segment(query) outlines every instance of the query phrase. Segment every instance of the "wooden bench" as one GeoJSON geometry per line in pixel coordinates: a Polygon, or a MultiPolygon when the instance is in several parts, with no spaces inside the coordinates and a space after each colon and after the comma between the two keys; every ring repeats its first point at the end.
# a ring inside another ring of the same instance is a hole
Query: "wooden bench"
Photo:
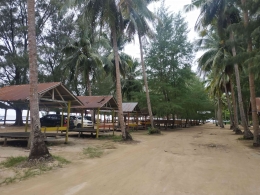
{"type": "Polygon", "coordinates": [[[67,130],[67,127],[65,126],[61,127],[41,127],[41,131],[43,132],[45,139],[46,137],[46,132],[49,131],[55,131],[56,132],[56,136],[58,136],[58,133],[59,131],[62,132],[67,130]]]}
{"type": "Polygon", "coordinates": [[[126,127],[130,129],[131,128],[133,130],[138,130],[138,124],[134,123],[130,123],[129,125],[128,123],[126,127]]]}

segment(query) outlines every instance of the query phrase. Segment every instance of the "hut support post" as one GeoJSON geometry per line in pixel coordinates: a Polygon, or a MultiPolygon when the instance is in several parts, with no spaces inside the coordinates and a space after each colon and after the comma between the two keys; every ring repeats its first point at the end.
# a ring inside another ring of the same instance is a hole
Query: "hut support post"
{"type": "Polygon", "coordinates": [[[145,116],[145,131],[146,129],[146,114],[145,116]]]}
{"type": "Polygon", "coordinates": [[[61,121],[61,125],[60,125],[62,128],[64,121],[64,117],[63,108],[62,110],[62,114],[61,121]]]}
{"type": "Polygon", "coordinates": [[[138,130],[138,119],[139,115],[138,117],[138,111],[136,114],[136,130],[138,130]]]}
{"type": "Polygon", "coordinates": [[[29,131],[28,130],[28,124],[29,114],[29,110],[30,110],[28,105],[27,116],[26,114],[26,119],[25,132],[29,131]]]}
{"type": "Polygon", "coordinates": [[[83,113],[83,109],[81,112],[81,128],[85,127],[84,126],[83,113]]]}
{"type": "Polygon", "coordinates": [[[106,114],[107,113],[103,112],[104,116],[104,132],[106,128],[106,114]]]}
{"type": "Polygon", "coordinates": [[[113,131],[113,137],[114,135],[115,124],[114,117],[115,113],[113,109],[112,112],[112,117],[113,131]]]}
{"type": "Polygon", "coordinates": [[[130,113],[128,111],[128,126],[127,130],[129,131],[129,123],[130,117],[130,113]]]}
{"type": "Polygon", "coordinates": [[[4,125],[6,125],[6,119],[7,113],[7,109],[5,109],[4,121],[4,125]]]}
{"type": "Polygon", "coordinates": [[[68,134],[70,123],[69,125],[70,121],[70,115],[71,101],[68,101],[68,105],[67,120],[67,126],[66,130],[65,143],[66,145],[68,142],[68,134]]]}
{"type": "Polygon", "coordinates": [[[98,108],[97,119],[97,125],[96,134],[96,138],[100,137],[99,136],[99,131],[100,119],[99,121],[100,108],[98,108]]]}

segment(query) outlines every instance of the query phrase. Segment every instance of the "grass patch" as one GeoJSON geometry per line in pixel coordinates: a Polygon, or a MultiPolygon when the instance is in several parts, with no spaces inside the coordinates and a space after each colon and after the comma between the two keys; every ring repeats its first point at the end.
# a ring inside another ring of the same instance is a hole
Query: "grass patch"
{"type": "Polygon", "coordinates": [[[154,134],[161,134],[161,131],[158,129],[156,129],[148,128],[148,133],[149,135],[154,134]]]}
{"type": "Polygon", "coordinates": [[[101,157],[102,153],[103,155],[103,150],[99,148],[89,147],[87,148],[83,148],[83,154],[87,155],[88,157],[93,158],[101,157]]]}
{"type": "Polygon", "coordinates": [[[67,164],[71,163],[71,162],[62,157],[54,155],[52,155],[53,159],[57,161],[62,164],[67,164]]]}
{"type": "Polygon", "coordinates": [[[0,164],[7,168],[13,167],[18,165],[19,164],[24,162],[27,161],[28,157],[22,156],[20,156],[16,157],[10,157],[5,160],[0,164]]]}
{"type": "Polygon", "coordinates": [[[116,146],[112,143],[106,143],[102,145],[101,148],[106,149],[116,149],[116,146]]]}
{"type": "Polygon", "coordinates": [[[237,138],[237,140],[253,140],[253,138],[247,138],[245,136],[237,138]]]}
{"type": "Polygon", "coordinates": [[[8,168],[8,172],[13,174],[13,176],[4,178],[4,177],[0,178],[0,186],[5,184],[9,184],[18,181],[24,180],[31,177],[38,175],[40,175],[46,172],[62,166],[63,164],[67,164],[71,162],[67,160],[62,157],[53,155],[53,161],[36,161],[32,163],[28,161],[28,157],[22,156],[14,157],[10,157],[8,158],[4,161],[0,163],[1,167],[0,168],[0,172],[2,167],[8,168]]]}
{"type": "Polygon", "coordinates": [[[115,142],[119,142],[122,141],[122,136],[118,135],[102,135],[101,137],[100,135],[98,139],[101,140],[111,140],[115,142]]]}

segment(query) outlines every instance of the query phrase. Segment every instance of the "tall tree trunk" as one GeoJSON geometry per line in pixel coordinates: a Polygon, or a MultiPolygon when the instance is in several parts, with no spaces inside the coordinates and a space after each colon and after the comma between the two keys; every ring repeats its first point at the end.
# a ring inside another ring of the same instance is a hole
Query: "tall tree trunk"
{"type": "MultiPolygon", "coordinates": [[[[256,146],[260,146],[260,141],[258,138],[259,126],[259,122],[257,114],[256,100],[255,87],[254,81],[255,77],[255,76],[251,69],[252,67],[252,63],[249,63],[248,67],[249,71],[249,83],[250,93],[250,97],[252,112],[253,127],[254,133],[254,138],[253,145],[256,146]]],[[[243,7],[243,11],[244,23],[245,28],[247,28],[249,24],[249,20],[248,11],[245,7],[243,7]]],[[[251,53],[253,49],[252,44],[252,40],[250,36],[248,36],[248,47],[247,49],[249,53],[251,53]]],[[[241,0],[242,6],[245,6],[246,4],[246,0],[241,0]]]]}
{"type": "Polygon", "coordinates": [[[237,107],[237,103],[234,87],[233,81],[232,79],[230,83],[231,89],[231,94],[233,106],[234,120],[234,127],[233,131],[234,130],[236,134],[241,134],[242,132],[239,127],[238,118],[237,107]]]}
{"type": "Polygon", "coordinates": [[[88,91],[88,95],[91,96],[92,96],[91,82],[90,81],[89,71],[87,71],[86,80],[86,87],[87,89],[86,90],[88,91]]]}
{"type": "Polygon", "coordinates": [[[118,52],[117,39],[116,28],[114,27],[111,28],[112,34],[113,44],[113,48],[115,60],[116,70],[116,89],[118,108],[118,117],[120,125],[120,126],[122,133],[122,138],[125,140],[132,140],[132,138],[128,131],[126,130],[124,122],[122,106],[122,100],[121,83],[120,78],[119,61],[119,56],[118,52]]]}
{"type": "Polygon", "coordinates": [[[38,79],[37,56],[37,55],[35,22],[35,1],[33,0],[29,0],[27,1],[28,11],[28,30],[29,52],[29,64],[30,76],[29,74],[30,80],[30,103],[31,131],[31,145],[30,149],[29,160],[40,159],[47,159],[51,158],[51,156],[44,142],[44,137],[42,133],[41,134],[39,115],[38,85],[37,87],[38,79]]]}
{"type": "Polygon", "coordinates": [[[14,108],[14,109],[16,113],[16,117],[15,121],[14,126],[21,126],[25,124],[23,124],[22,115],[22,110],[19,108],[14,108]]]}
{"type": "Polygon", "coordinates": [[[218,123],[221,128],[224,128],[222,114],[222,104],[220,96],[218,99],[218,112],[217,110],[218,123]]]}
{"type": "Polygon", "coordinates": [[[231,102],[230,101],[230,97],[227,90],[226,83],[224,83],[224,87],[225,91],[228,104],[228,108],[230,113],[230,129],[233,129],[234,123],[233,115],[232,110],[231,102]]]}
{"type": "MultiPolygon", "coordinates": [[[[218,121],[219,123],[218,118],[218,109],[219,108],[215,107],[215,125],[218,126],[218,121]]],[[[217,104],[217,106],[218,106],[218,105],[217,104]]]]}
{"type": "MultiPolygon", "coordinates": [[[[237,86],[238,100],[240,113],[242,125],[244,129],[244,136],[246,139],[250,139],[254,136],[253,135],[249,129],[248,126],[247,121],[245,115],[243,103],[242,96],[240,81],[240,76],[239,72],[238,65],[236,62],[234,65],[236,81],[237,86]]],[[[232,54],[235,58],[236,54],[236,51],[235,46],[232,46],[232,54]]],[[[234,39],[233,32],[231,32],[230,35],[231,42],[234,42],[234,39]]]]}
{"type": "Polygon", "coordinates": [[[148,85],[147,78],[146,74],[144,61],[143,56],[143,48],[142,43],[141,36],[138,32],[138,34],[140,49],[141,60],[142,66],[143,76],[146,92],[147,105],[150,118],[151,128],[154,129],[154,124],[153,115],[152,111],[150,98],[148,85]]]}

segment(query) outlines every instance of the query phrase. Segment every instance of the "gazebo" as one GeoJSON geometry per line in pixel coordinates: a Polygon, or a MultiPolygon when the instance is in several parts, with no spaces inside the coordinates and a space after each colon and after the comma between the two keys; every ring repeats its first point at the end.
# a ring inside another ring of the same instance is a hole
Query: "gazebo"
{"type": "MultiPolygon", "coordinates": [[[[112,127],[113,131],[115,129],[114,112],[116,110],[118,110],[118,105],[114,97],[112,96],[77,96],[77,98],[84,104],[80,106],[73,106],[71,111],[81,113],[82,117],[83,115],[83,113],[87,110],[93,110],[93,112],[94,114],[96,110],[97,112],[97,128],[92,130],[94,131],[92,132],[96,132],[96,137],[100,136],[99,135],[100,126],[104,128],[108,127],[110,128],[109,124],[108,126],[105,124],[105,120],[104,119],[104,124],[101,126],[100,125],[100,118],[99,120],[100,111],[107,112],[109,111],[112,112],[112,127]]],[[[91,130],[83,129],[76,129],[73,131],[76,131],[81,132],[81,133],[90,131],[91,130]]],[[[94,118],[92,119],[95,119],[95,115],[94,118]]],[[[83,121],[83,116],[82,119],[83,121]]]]}
{"type": "Polygon", "coordinates": [[[140,108],[139,107],[137,102],[125,102],[127,103],[122,103],[122,107],[124,115],[125,121],[127,128],[128,130],[131,126],[131,128],[136,129],[138,128],[138,122],[139,124],[138,117],[140,116],[138,116],[141,112],[140,108]],[[130,124],[130,115],[134,116],[135,120],[134,119],[134,124],[132,121],[130,124]],[[127,116],[127,121],[126,119],[127,116]]]}
{"type": "MultiPolygon", "coordinates": [[[[82,102],[74,95],[60,82],[53,82],[49,83],[38,83],[39,109],[42,110],[49,110],[54,108],[58,108],[64,110],[64,108],[68,108],[67,109],[69,119],[70,107],[73,106],[83,106],[82,102]]],[[[20,108],[22,110],[29,110],[29,106],[30,84],[23,84],[25,85],[20,85],[6,86],[0,89],[0,108],[9,109],[16,107],[20,108]],[[7,103],[11,106],[6,107],[7,103]]],[[[63,127],[66,131],[66,135],[65,142],[69,141],[68,140],[68,132],[69,124],[67,124],[67,127],[63,127]]],[[[25,131],[27,131],[28,117],[29,112],[27,112],[27,116],[26,127],[25,131]]],[[[50,128],[44,130],[54,130],[50,128]]],[[[6,119],[6,114],[5,117],[6,119]]]]}

